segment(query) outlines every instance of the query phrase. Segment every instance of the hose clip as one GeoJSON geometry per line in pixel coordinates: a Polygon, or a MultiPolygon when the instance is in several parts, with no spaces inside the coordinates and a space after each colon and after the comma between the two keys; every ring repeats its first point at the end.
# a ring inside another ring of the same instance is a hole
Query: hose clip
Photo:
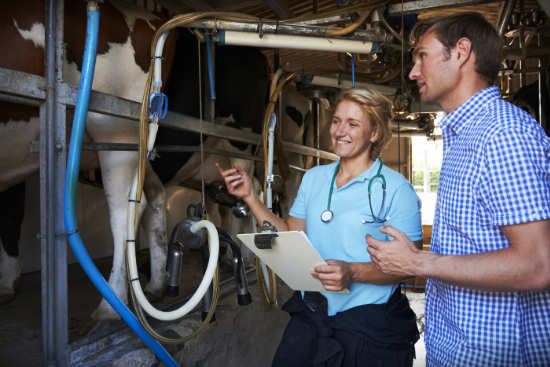
{"type": "Polygon", "coordinates": [[[258,27],[259,38],[262,39],[264,35],[263,27],[262,18],[259,18],[258,27]]]}
{"type": "Polygon", "coordinates": [[[149,119],[164,119],[167,113],[168,101],[168,97],[164,93],[154,92],[150,95],[149,104],[149,119]]]}

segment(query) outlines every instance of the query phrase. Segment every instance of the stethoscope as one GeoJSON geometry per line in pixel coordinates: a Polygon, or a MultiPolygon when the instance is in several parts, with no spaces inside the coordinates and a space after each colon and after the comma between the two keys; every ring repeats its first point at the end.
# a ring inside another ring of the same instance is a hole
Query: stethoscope
{"type": "MultiPolygon", "coordinates": [[[[369,179],[368,188],[368,193],[369,205],[373,221],[362,220],[361,223],[383,223],[387,221],[387,218],[382,218],[382,212],[384,207],[386,191],[386,182],[385,178],[381,173],[383,162],[379,157],[380,164],[376,174],[369,179]],[[382,196],[382,201],[380,209],[377,216],[375,215],[373,210],[371,198],[371,188],[373,184],[378,178],[381,181],[383,193],[382,196]]],[[[331,182],[328,199],[327,207],[328,208],[321,213],[321,222],[327,223],[331,221],[334,216],[334,214],[330,208],[334,185],[337,174],[339,168],[340,162],[338,162],[334,171],[331,182]]]]}

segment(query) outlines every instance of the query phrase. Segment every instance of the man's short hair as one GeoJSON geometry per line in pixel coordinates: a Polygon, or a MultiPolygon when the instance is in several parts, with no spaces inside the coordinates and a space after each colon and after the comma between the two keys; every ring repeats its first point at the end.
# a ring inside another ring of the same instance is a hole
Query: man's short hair
{"type": "Polygon", "coordinates": [[[411,43],[415,44],[419,41],[420,37],[429,32],[434,32],[437,39],[442,43],[449,53],[455,46],[459,39],[464,37],[470,39],[472,46],[472,50],[476,57],[476,70],[480,77],[489,84],[493,84],[497,79],[499,67],[503,57],[503,42],[495,29],[481,14],[473,12],[466,13],[458,13],[446,16],[435,17],[421,20],[415,25],[411,33],[411,43]]]}

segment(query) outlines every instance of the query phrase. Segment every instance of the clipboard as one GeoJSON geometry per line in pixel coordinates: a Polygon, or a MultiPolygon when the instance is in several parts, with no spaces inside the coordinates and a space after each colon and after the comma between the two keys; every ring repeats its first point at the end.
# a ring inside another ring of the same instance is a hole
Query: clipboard
{"type": "MultiPolygon", "coordinates": [[[[310,242],[306,234],[301,231],[287,231],[285,232],[273,232],[275,235],[271,241],[271,248],[259,248],[255,241],[255,236],[266,234],[264,233],[258,233],[236,234],[237,238],[243,242],[258,258],[268,266],[293,290],[327,292],[321,282],[310,274],[314,267],[326,263],[310,242]]],[[[334,293],[349,293],[348,288],[334,293]]]]}

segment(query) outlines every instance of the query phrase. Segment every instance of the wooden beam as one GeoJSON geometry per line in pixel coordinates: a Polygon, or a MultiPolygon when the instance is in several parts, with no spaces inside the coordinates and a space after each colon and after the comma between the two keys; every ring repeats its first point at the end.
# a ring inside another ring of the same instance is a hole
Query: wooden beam
{"type": "Polygon", "coordinates": [[[264,1],[275,13],[280,19],[285,19],[292,18],[293,16],[292,12],[289,7],[288,4],[288,0],[264,0],[264,1]]]}
{"type": "Polygon", "coordinates": [[[235,1],[231,0],[210,0],[209,3],[216,9],[222,11],[233,11],[241,9],[248,7],[264,4],[263,0],[239,0],[235,1]]]}
{"type": "Polygon", "coordinates": [[[180,2],[196,11],[213,11],[216,9],[211,5],[210,5],[208,1],[204,0],[180,0],[180,2]]]}

